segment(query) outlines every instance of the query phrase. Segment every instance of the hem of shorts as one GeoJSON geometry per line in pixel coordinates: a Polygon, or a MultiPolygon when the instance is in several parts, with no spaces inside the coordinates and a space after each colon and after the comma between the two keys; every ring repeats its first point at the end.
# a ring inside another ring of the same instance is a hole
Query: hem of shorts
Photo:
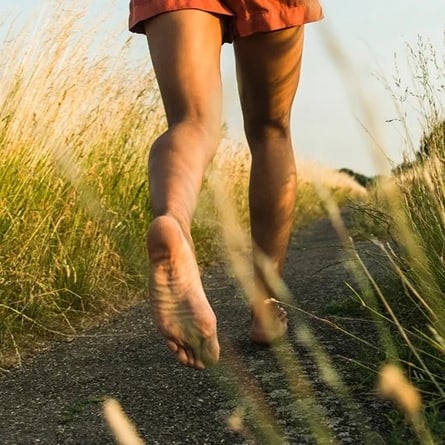
{"type": "Polygon", "coordinates": [[[299,26],[309,23],[319,21],[324,18],[321,6],[318,14],[307,14],[304,7],[297,7],[279,11],[270,11],[262,13],[258,13],[245,18],[238,18],[236,23],[237,33],[236,37],[247,37],[258,32],[267,32],[299,26]]]}
{"type": "Polygon", "coordinates": [[[141,34],[145,34],[144,21],[158,15],[163,13],[185,9],[196,9],[215,14],[229,16],[233,16],[233,12],[216,2],[209,5],[209,0],[153,0],[151,1],[142,3],[137,5],[132,2],[130,5],[129,28],[130,32],[141,34]]]}

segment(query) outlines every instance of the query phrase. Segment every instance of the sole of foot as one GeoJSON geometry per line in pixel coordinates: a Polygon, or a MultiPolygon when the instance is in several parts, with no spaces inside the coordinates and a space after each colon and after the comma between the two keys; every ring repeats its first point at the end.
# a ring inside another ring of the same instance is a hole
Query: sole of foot
{"type": "Polygon", "coordinates": [[[175,354],[177,359],[182,365],[202,370],[218,362],[220,349],[217,337],[217,326],[216,317],[208,301],[203,289],[198,266],[191,246],[178,223],[174,218],[167,216],[161,216],[154,219],[147,234],[147,246],[150,264],[149,295],[152,314],[158,329],[165,338],[168,348],[175,354]]]}

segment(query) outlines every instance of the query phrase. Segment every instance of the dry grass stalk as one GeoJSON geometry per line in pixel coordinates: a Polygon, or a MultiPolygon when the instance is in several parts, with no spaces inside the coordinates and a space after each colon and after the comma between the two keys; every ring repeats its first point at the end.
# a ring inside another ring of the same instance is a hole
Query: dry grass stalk
{"type": "Polygon", "coordinates": [[[144,445],[145,443],[138,435],[135,427],[123,410],[118,401],[114,399],[108,399],[104,402],[103,409],[104,416],[119,445],[144,445]]]}

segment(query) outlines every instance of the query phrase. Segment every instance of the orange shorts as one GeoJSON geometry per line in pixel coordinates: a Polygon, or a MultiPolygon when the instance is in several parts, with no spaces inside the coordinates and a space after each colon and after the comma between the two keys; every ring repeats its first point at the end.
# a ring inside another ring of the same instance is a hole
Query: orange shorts
{"type": "Polygon", "coordinates": [[[225,28],[224,41],[230,42],[237,37],[245,37],[254,33],[272,31],[292,27],[319,20],[323,18],[322,9],[318,0],[130,0],[129,30],[136,33],[144,33],[144,21],[159,14],[180,9],[197,9],[222,16],[225,28]]]}

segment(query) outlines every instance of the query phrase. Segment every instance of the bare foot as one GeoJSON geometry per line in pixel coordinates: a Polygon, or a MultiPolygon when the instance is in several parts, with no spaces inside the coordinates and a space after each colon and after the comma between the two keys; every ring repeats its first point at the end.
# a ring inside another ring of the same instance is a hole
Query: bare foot
{"type": "Polygon", "coordinates": [[[161,216],[154,219],[147,235],[147,244],[150,262],[150,278],[149,293],[152,312],[157,328],[165,338],[168,348],[175,353],[179,362],[183,365],[202,370],[218,361],[219,357],[219,346],[217,338],[216,319],[215,315],[209,304],[202,287],[199,271],[192,248],[186,239],[178,223],[174,218],[167,216],[161,216]]]}
{"type": "Polygon", "coordinates": [[[280,306],[276,300],[270,298],[260,302],[259,304],[255,304],[251,309],[252,315],[250,335],[250,339],[254,343],[266,345],[270,345],[283,339],[287,332],[288,324],[287,312],[280,306]]]}

